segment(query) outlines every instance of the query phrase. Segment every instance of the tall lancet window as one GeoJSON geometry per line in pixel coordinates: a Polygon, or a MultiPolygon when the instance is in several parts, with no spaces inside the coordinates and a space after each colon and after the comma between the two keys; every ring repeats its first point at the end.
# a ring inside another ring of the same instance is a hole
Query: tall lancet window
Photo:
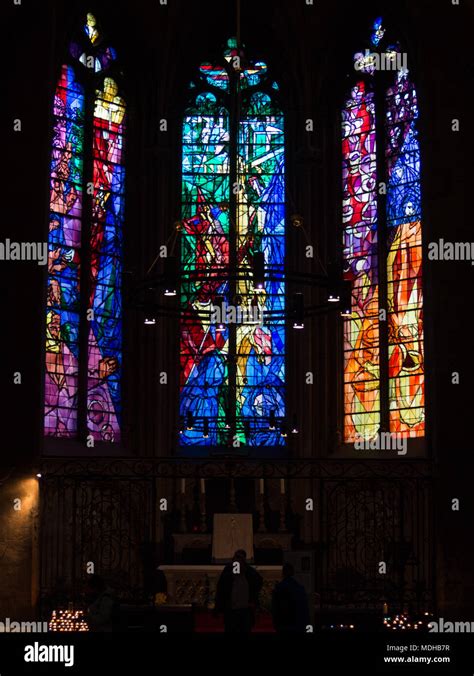
{"type": "Polygon", "coordinates": [[[417,96],[407,65],[407,57],[398,44],[387,41],[382,19],[376,19],[368,49],[354,56],[355,74],[354,84],[343,110],[343,241],[345,277],[352,285],[352,316],[344,321],[344,438],[346,442],[373,438],[382,431],[409,437],[423,437],[425,428],[424,388],[421,197],[420,178],[420,152],[416,126],[418,117],[417,96]]]}
{"type": "Polygon", "coordinates": [[[48,273],[46,315],[45,434],[54,437],[91,439],[95,441],[120,442],[121,395],[120,390],[121,354],[121,281],[124,210],[124,142],[126,107],[120,91],[120,73],[117,68],[115,51],[108,46],[95,17],[89,13],[80,35],[70,44],[68,57],[62,66],[54,97],[51,172],[48,273]]]}
{"type": "Polygon", "coordinates": [[[285,322],[284,318],[285,206],[284,170],[284,120],[278,101],[278,87],[264,62],[249,62],[238,48],[236,40],[231,39],[220,63],[203,63],[190,87],[190,101],[184,117],[182,135],[181,301],[183,313],[180,332],[181,379],[180,388],[181,444],[185,446],[281,446],[285,444],[283,425],[285,414],[285,322]]]}

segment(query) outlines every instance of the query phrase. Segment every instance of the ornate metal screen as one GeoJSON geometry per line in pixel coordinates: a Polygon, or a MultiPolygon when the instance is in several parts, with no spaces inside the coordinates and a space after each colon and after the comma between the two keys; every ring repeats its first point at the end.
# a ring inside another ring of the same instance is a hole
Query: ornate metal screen
{"type": "MultiPolygon", "coordinates": [[[[315,589],[320,594],[322,607],[351,607],[361,609],[380,609],[385,601],[392,607],[409,607],[416,611],[432,609],[434,601],[434,544],[432,518],[432,486],[429,463],[421,461],[399,463],[297,460],[271,463],[246,460],[207,460],[199,462],[173,459],[111,460],[105,459],[68,462],[49,461],[43,464],[41,486],[41,585],[43,598],[51,597],[58,588],[67,588],[78,598],[88,562],[94,563],[96,572],[104,576],[122,597],[140,600],[146,596],[146,575],[156,564],[152,554],[159,539],[170,537],[177,523],[172,514],[179,514],[182,496],[178,492],[182,477],[199,487],[201,478],[220,480],[241,477],[254,479],[257,491],[261,477],[274,482],[278,492],[281,477],[285,479],[286,491],[284,498],[287,528],[299,521],[301,533],[310,531],[311,548],[316,552],[315,589]],[[304,511],[307,495],[314,498],[314,512],[304,511]],[[167,512],[161,511],[159,501],[164,495],[168,500],[167,512]],[[387,573],[379,574],[379,564],[386,562],[387,573]]],[[[201,498],[198,491],[188,493],[189,509],[201,498]]]]}

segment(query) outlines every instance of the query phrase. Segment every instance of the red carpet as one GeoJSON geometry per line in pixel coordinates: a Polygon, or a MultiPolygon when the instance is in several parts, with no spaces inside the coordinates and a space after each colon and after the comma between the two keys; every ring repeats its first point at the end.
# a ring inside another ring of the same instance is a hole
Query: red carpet
{"type": "MultiPolygon", "coordinates": [[[[218,617],[214,616],[211,611],[196,611],[195,616],[195,629],[196,633],[224,633],[224,623],[222,615],[218,617]]],[[[271,614],[267,612],[261,612],[257,614],[256,623],[253,629],[253,633],[274,633],[271,614]]]]}

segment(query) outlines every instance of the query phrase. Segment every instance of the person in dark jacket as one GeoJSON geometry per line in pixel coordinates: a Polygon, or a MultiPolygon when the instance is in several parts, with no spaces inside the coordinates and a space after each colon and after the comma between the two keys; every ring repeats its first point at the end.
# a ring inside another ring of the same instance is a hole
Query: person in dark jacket
{"type": "Polygon", "coordinates": [[[88,577],[86,588],[86,600],[88,603],[88,608],[85,614],[85,618],[91,632],[112,632],[117,614],[117,602],[111,591],[107,586],[103,578],[95,574],[88,577]]]}
{"type": "Polygon", "coordinates": [[[297,633],[305,632],[310,620],[307,597],[305,588],[294,577],[294,567],[289,563],[284,563],[282,570],[283,579],[275,585],[272,597],[272,608],[273,622],[275,630],[280,633],[297,633]]]}
{"type": "Polygon", "coordinates": [[[255,620],[255,610],[258,604],[258,597],[263,584],[263,579],[257,571],[247,563],[245,550],[237,550],[234,555],[233,560],[225,566],[217,583],[215,609],[217,613],[224,612],[225,631],[233,633],[250,633],[255,620]]]}

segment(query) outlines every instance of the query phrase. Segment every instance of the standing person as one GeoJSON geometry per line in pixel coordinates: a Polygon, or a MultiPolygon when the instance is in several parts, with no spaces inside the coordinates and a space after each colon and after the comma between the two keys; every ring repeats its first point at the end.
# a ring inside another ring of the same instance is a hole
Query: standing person
{"type": "Polygon", "coordinates": [[[251,566],[246,562],[246,551],[237,549],[231,562],[226,565],[217,583],[216,596],[216,612],[224,612],[225,632],[236,633],[250,633],[255,620],[255,610],[258,604],[258,597],[263,584],[263,577],[251,566]]]}
{"type": "Polygon", "coordinates": [[[107,586],[103,578],[95,574],[88,577],[86,585],[86,600],[88,603],[88,608],[85,617],[91,632],[109,632],[113,631],[113,627],[117,612],[117,602],[111,591],[107,586]]]}
{"type": "Polygon", "coordinates": [[[280,633],[300,633],[306,631],[306,627],[310,622],[310,618],[307,597],[305,588],[294,577],[294,567],[289,563],[284,563],[282,570],[283,579],[275,585],[272,597],[272,608],[273,622],[275,630],[280,633]]]}

